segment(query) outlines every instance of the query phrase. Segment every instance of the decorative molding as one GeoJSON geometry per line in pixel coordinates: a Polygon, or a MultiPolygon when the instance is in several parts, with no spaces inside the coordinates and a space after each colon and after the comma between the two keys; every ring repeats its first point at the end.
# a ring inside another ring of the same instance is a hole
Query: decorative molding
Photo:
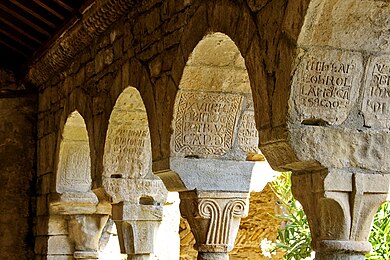
{"type": "Polygon", "coordinates": [[[222,254],[221,258],[224,259],[226,254],[233,249],[235,240],[239,226],[241,218],[247,216],[249,205],[249,193],[219,192],[210,192],[189,191],[180,193],[180,208],[182,216],[187,219],[196,240],[195,247],[200,254],[206,253],[209,254],[222,254]]]}
{"type": "Polygon", "coordinates": [[[94,38],[100,35],[117,20],[129,11],[130,8],[135,5],[134,0],[102,0],[97,2],[83,15],[82,19],[75,23],[73,26],[57,39],[53,45],[49,47],[48,51],[46,52],[32,63],[28,69],[27,80],[37,86],[39,86],[50,78],[54,74],[62,69],[71,62],[75,55],[89,44],[91,43],[94,38]]]}
{"type": "Polygon", "coordinates": [[[242,199],[229,200],[226,205],[222,205],[221,201],[217,201],[213,199],[205,199],[200,201],[199,206],[199,210],[200,216],[204,218],[208,218],[211,220],[207,234],[206,244],[229,244],[229,239],[232,217],[241,218],[245,216],[245,209],[247,205],[246,201],[242,199]]]}

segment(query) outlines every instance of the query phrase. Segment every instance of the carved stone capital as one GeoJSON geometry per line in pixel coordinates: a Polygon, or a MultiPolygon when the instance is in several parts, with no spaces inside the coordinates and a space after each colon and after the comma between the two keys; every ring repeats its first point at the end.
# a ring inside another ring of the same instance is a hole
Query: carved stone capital
{"type": "Polygon", "coordinates": [[[128,259],[144,260],[145,259],[155,259],[155,241],[158,228],[162,219],[163,211],[163,206],[166,200],[168,193],[161,180],[157,179],[115,179],[107,178],[104,182],[105,188],[116,204],[112,204],[112,217],[116,224],[119,238],[121,252],[128,255],[128,259]]]}
{"type": "Polygon", "coordinates": [[[191,230],[196,240],[195,249],[199,251],[198,259],[228,259],[228,252],[233,249],[241,218],[247,216],[249,205],[249,193],[219,192],[208,192],[188,191],[180,193],[180,208],[182,216],[186,218],[190,224],[191,230]]]}
{"type": "Polygon", "coordinates": [[[156,234],[162,218],[163,204],[154,204],[151,199],[147,204],[135,204],[131,202],[124,202],[113,205],[113,220],[115,221],[117,228],[121,252],[128,255],[128,259],[155,259],[155,244],[156,234]]]}
{"type": "Polygon", "coordinates": [[[98,253],[99,241],[104,227],[108,219],[108,215],[101,215],[97,214],[93,215],[82,214],[78,215],[69,215],[68,219],[68,223],[69,237],[73,242],[75,246],[74,259],[98,259],[99,255],[98,253]]]}
{"type": "Polygon", "coordinates": [[[338,169],[327,169],[310,172],[298,173],[292,176],[292,187],[294,196],[300,201],[308,218],[312,236],[312,246],[316,253],[316,259],[364,259],[364,254],[370,251],[371,245],[367,240],[369,236],[372,221],[377,209],[388,197],[389,191],[390,175],[375,173],[355,173],[350,171],[338,169]]]}

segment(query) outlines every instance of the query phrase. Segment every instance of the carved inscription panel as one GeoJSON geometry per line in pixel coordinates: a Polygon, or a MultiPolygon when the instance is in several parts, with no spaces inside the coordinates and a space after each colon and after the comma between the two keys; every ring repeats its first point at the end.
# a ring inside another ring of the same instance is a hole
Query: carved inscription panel
{"type": "Polygon", "coordinates": [[[353,105],[357,99],[359,86],[362,75],[362,58],[360,54],[352,52],[333,50],[313,49],[304,55],[296,73],[296,77],[294,81],[295,97],[298,97],[294,100],[301,121],[305,119],[314,118],[324,120],[331,124],[340,124],[346,119],[353,105]]]}
{"type": "Polygon", "coordinates": [[[257,153],[258,151],[258,132],[256,128],[256,125],[253,111],[245,111],[242,116],[241,121],[241,122],[238,134],[238,139],[239,145],[242,150],[247,153],[257,153]]]}
{"type": "Polygon", "coordinates": [[[176,114],[174,144],[174,150],[185,155],[222,155],[228,151],[232,146],[233,134],[236,122],[237,114],[241,106],[242,100],[242,96],[238,94],[216,93],[206,93],[185,91],[181,91],[176,102],[176,114]]]}
{"type": "Polygon", "coordinates": [[[90,153],[88,141],[66,141],[62,143],[60,154],[61,154],[59,165],[58,175],[57,179],[58,187],[59,192],[86,192],[90,190],[91,186],[91,181],[90,170],[91,164],[90,157],[90,153]]]}
{"type": "Polygon", "coordinates": [[[144,127],[134,128],[127,124],[122,124],[115,126],[111,126],[108,132],[105,155],[105,175],[110,176],[114,174],[126,178],[135,178],[144,177],[149,172],[151,156],[150,145],[150,138],[148,128],[144,127]]]}
{"type": "Polygon", "coordinates": [[[390,128],[390,55],[383,55],[385,56],[374,57],[369,60],[366,75],[364,89],[364,95],[362,109],[365,119],[365,123],[367,126],[383,128],[390,128]]]}

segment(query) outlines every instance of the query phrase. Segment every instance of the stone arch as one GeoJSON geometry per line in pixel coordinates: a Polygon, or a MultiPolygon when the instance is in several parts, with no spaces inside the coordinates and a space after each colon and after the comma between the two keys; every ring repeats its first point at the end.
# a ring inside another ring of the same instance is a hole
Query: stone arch
{"type": "Polygon", "coordinates": [[[150,130],[150,141],[152,145],[151,155],[159,154],[159,148],[160,143],[157,139],[159,135],[158,121],[154,120],[157,116],[153,93],[151,83],[146,70],[142,64],[136,58],[132,58],[122,63],[124,64],[113,73],[113,80],[110,82],[111,84],[110,92],[105,95],[103,99],[104,112],[100,115],[95,116],[94,120],[96,121],[94,128],[99,127],[96,131],[100,135],[94,134],[97,136],[96,145],[96,162],[97,166],[95,166],[96,172],[96,187],[102,187],[103,183],[105,169],[104,158],[106,146],[107,136],[110,125],[111,116],[113,112],[118,106],[116,106],[118,99],[122,97],[125,90],[128,91],[129,86],[136,86],[131,88],[137,92],[137,102],[142,102],[142,107],[145,111],[145,118],[147,119],[148,133],[150,130]]]}
{"type": "MultiPolygon", "coordinates": [[[[307,7],[307,1],[288,3],[286,8],[281,1],[274,5],[263,3],[254,3],[248,0],[248,4],[241,5],[233,1],[219,0],[221,1],[210,1],[199,6],[185,28],[180,43],[176,60],[173,64],[172,75],[174,82],[178,86],[186,63],[193,50],[203,36],[210,32],[221,32],[230,37],[237,46],[245,61],[245,65],[249,75],[253,97],[256,125],[260,136],[259,145],[273,168],[281,170],[283,165],[298,161],[294,151],[290,146],[287,128],[287,117],[291,75],[294,63],[296,43],[307,7]],[[294,15],[298,16],[299,20],[295,20],[294,15]],[[275,15],[269,18],[270,14],[275,15]],[[285,10],[280,12],[276,10],[285,10]]],[[[164,170],[169,167],[156,164],[153,169],[164,170]]]]}
{"type": "Polygon", "coordinates": [[[151,166],[151,142],[147,115],[145,107],[141,97],[137,89],[133,87],[126,87],[119,96],[112,111],[109,121],[106,138],[103,160],[103,179],[140,179],[152,177],[151,166]]]}
{"type": "Polygon", "coordinates": [[[91,160],[90,143],[87,128],[84,119],[78,111],[74,110],[66,119],[59,140],[57,155],[57,162],[55,174],[55,192],[50,198],[49,202],[48,235],[52,235],[48,238],[48,256],[66,255],[75,257],[76,259],[81,258],[97,257],[99,240],[103,228],[108,218],[108,214],[111,209],[110,205],[101,201],[100,193],[92,191],[91,160]],[[63,247],[58,247],[59,243],[63,247]],[[88,221],[88,225],[84,224],[88,221]]]}
{"type": "MultiPolygon", "coordinates": [[[[388,198],[390,178],[389,133],[389,114],[382,109],[390,103],[380,91],[386,89],[388,81],[379,79],[387,78],[390,73],[389,55],[390,45],[382,39],[389,37],[388,26],[390,7],[388,3],[373,1],[360,2],[355,0],[339,1],[322,1],[312,0],[309,5],[306,18],[297,42],[297,56],[293,75],[289,101],[288,126],[291,147],[301,162],[314,162],[310,164],[292,164],[288,167],[294,172],[293,183],[296,187],[294,195],[304,204],[309,205],[305,209],[309,218],[316,220],[326,218],[328,222],[340,223],[340,219],[345,223],[343,228],[335,228],[326,238],[313,236],[314,248],[319,257],[323,255],[336,258],[345,253],[363,258],[364,254],[370,251],[370,245],[367,241],[370,225],[378,205],[388,198]],[[318,209],[318,201],[330,197],[343,208],[343,217],[338,214],[327,214],[318,209]]],[[[327,226],[311,225],[311,229],[318,233],[328,232],[327,226]]]]}
{"type": "MultiPolygon", "coordinates": [[[[217,244],[226,247],[226,253],[232,250],[238,229],[239,219],[247,214],[248,199],[251,188],[252,177],[261,172],[256,172],[255,168],[264,158],[258,147],[258,134],[255,121],[253,99],[250,81],[245,62],[239,49],[231,38],[222,32],[208,33],[197,45],[189,57],[181,78],[176,98],[172,124],[171,151],[170,163],[172,172],[156,173],[162,178],[168,189],[180,191],[182,217],[187,219],[197,242],[195,246],[199,252],[198,257],[205,257],[206,252],[202,251],[210,244],[217,244]],[[232,207],[238,210],[231,219],[226,215],[232,207]],[[202,218],[194,219],[190,212],[198,210],[202,218]],[[218,233],[222,234],[220,240],[211,241],[218,233]],[[204,219],[211,218],[214,222],[207,223],[204,219]],[[230,223],[219,222],[220,218],[230,223]],[[199,203],[198,209],[192,208],[199,203]]],[[[267,180],[263,172],[262,184],[258,183],[260,191],[272,177],[267,180]]]]}
{"type": "Polygon", "coordinates": [[[88,134],[84,120],[80,113],[76,110],[69,115],[65,123],[62,134],[61,141],[59,145],[59,149],[56,179],[56,190],[59,193],[74,192],[86,192],[90,191],[92,186],[91,169],[91,162],[89,141],[88,134]]]}
{"type": "Polygon", "coordinates": [[[166,200],[167,192],[163,184],[152,172],[152,153],[148,117],[144,103],[139,91],[135,87],[127,86],[118,97],[112,110],[109,121],[104,148],[102,180],[104,189],[111,199],[113,209],[112,216],[117,228],[121,252],[132,257],[136,255],[155,255],[154,239],[162,214],[163,206],[166,200]]]}
{"type": "MultiPolygon", "coordinates": [[[[188,60],[183,72],[176,97],[174,117],[172,123],[173,132],[171,140],[171,163],[176,161],[174,158],[195,158],[209,160],[215,159],[225,163],[259,159],[264,160],[258,148],[258,134],[255,122],[253,101],[248,73],[242,55],[232,39],[225,34],[217,32],[206,35],[194,49],[188,60]]],[[[201,177],[197,178],[189,175],[188,178],[201,179],[201,177]]],[[[190,185],[190,190],[196,187],[190,185]]],[[[240,187],[245,190],[250,187],[240,187]]],[[[177,161],[174,166],[179,166],[177,161]]],[[[199,174],[203,174],[198,169],[199,174]]],[[[170,183],[165,183],[169,187],[170,183]]],[[[190,180],[181,180],[185,182],[190,180]]]]}
{"type": "Polygon", "coordinates": [[[191,19],[185,29],[181,39],[179,53],[173,67],[173,78],[178,86],[187,61],[194,49],[204,36],[211,32],[220,32],[225,34],[233,40],[239,50],[245,61],[246,68],[248,72],[252,90],[254,97],[254,104],[256,111],[259,111],[261,120],[258,123],[260,129],[270,126],[269,101],[269,96],[267,87],[264,68],[262,64],[263,54],[260,48],[262,39],[260,35],[250,10],[246,5],[241,6],[234,2],[222,0],[223,1],[211,1],[206,4],[200,6],[191,19]]]}

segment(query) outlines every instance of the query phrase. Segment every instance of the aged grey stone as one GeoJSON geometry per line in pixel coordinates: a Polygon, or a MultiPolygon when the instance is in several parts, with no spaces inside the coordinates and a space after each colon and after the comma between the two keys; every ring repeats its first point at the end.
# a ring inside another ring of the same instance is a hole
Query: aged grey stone
{"type": "Polygon", "coordinates": [[[313,48],[303,55],[295,73],[292,89],[295,97],[290,99],[290,105],[293,111],[295,110],[297,114],[293,120],[300,122],[309,119],[321,119],[332,125],[334,124],[338,125],[345,121],[358,98],[362,74],[363,76],[363,62],[362,55],[358,53],[335,50],[313,48]]]}
{"type": "Polygon", "coordinates": [[[370,57],[366,71],[366,76],[364,84],[364,91],[362,109],[365,121],[365,125],[376,128],[383,128],[390,129],[390,55],[383,55],[377,56],[370,57]]]}

